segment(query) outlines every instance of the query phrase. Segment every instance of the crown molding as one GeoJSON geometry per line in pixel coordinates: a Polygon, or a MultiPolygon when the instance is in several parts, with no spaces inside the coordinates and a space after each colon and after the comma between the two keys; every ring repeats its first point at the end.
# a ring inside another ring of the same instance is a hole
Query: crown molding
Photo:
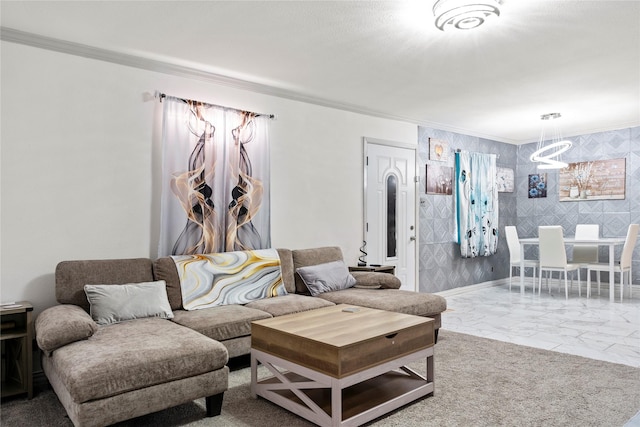
{"type": "Polygon", "coordinates": [[[440,123],[419,120],[415,118],[381,112],[356,105],[334,101],[289,90],[231,77],[196,68],[129,54],[36,34],[5,27],[0,27],[0,40],[67,54],[165,74],[194,79],[216,84],[315,105],[340,110],[386,119],[404,122],[436,129],[517,145],[519,141],[508,141],[493,135],[482,135],[463,129],[440,123]]]}
{"type": "Polygon", "coordinates": [[[288,90],[223,75],[196,68],[119,52],[54,38],[39,35],[9,28],[0,27],[0,39],[6,41],[58,52],[122,65],[176,76],[192,78],[204,81],[302,102],[364,114],[405,121],[413,121],[405,117],[391,115],[349,104],[341,103],[288,90]]]}

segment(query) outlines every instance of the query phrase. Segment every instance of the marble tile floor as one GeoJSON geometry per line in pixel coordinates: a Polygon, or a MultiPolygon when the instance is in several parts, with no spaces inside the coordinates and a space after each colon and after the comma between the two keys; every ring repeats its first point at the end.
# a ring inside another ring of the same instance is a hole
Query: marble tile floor
{"type": "Polygon", "coordinates": [[[601,296],[597,295],[597,287],[592,286],[592,298],[586,299],[586,287],[583,282],[582,297],[578,296],[577,284],[570,290],[569,299],[565,299],[564,288],[557,289],[557,280],[553,280],[551,294],[544,285],[541,295],[533,295],[531,282],[526,283],[525,294],[520,294],[519,286],[514,285],[510,291],[507,283],[492,286],[476,285],[438,293],[447,299],[448,309],[442,315],[442,328],[448,330],[539,348],[622,364],[640,368],[640,286],[634,285],[632,298],[625,292],[624,300],[620,302],[618,289],[616,285],[616,299],[613,303],[609,301],[608,286],[603,283],[601,296]]]}

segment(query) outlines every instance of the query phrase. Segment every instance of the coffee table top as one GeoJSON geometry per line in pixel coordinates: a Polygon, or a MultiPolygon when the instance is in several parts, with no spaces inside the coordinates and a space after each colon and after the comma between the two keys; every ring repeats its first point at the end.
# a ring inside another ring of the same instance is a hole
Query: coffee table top
{"type": "Polygon", "coordinates": [[[290,335],[336,347],[348,346],[352,344],[395,333],[402,330],[420,325],[425,325],[434,321],[429,318],[344,304],[260,320],[251,322],[259,328],[266,328],[277,332],[282,335],[290,335]]]}

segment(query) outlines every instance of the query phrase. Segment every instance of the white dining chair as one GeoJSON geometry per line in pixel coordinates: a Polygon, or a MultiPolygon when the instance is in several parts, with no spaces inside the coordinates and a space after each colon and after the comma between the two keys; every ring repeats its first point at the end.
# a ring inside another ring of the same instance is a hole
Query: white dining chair
{"type": "MultiPolygon", "coordinates": [[[[640,227],[640,224],[630,224],[620,258],[621,259],[614,264],[614,273],[620,273],[620,301],[623,301],[624,283],[625,285],[624,277],[626,272],[629,289],[629,296],[632,297],[632,255],[634,251],[640,227]]],[[[587,297],[590,297],[590,272],[595,271],[599,272],[604,271],[609,271],[609,263],[595,263],[587,265],[587,297]]],[[[600,292],[600,283],[598,280],[598,289],[600,292]]]]}
{"type": "MultiPolygon", "coordinates": [[[[579,264],[581,268],[586,269],[588,264],[593,263],[599,263],[599,249],[598,245],[577,244],[573,246],[572,258],[570,263],[579,264]]],[[[599,224],[577,224],[575,232],[575,240],[591,240],[599,238],[599,224]]],[[[597,275],[598,285],[600,282],[600,274],[598,270],[597,275]]],[[[588,271],[586,275],[591,275],[588,271]]]]}
{"type": "MultiPolygon", "coordinates": [[[[567,259],[562,226],[538,226],[539,242],[539,287],[541,292],[542,280],[542,272],[547,271],[550,275],[555,271],[564,273],[565,291],[566,300],[568,298],[568,282],[567,275],[569,271],[576,271],[578,278],[578,287],[580,296],[580,277],[579,264],[568,263],[567,259]]],[[[573,285],[573,276],[571,282],[573,285]]]]}
{"type": "MultiPolygon", "coordinates": [[[[598,252],[598,245],[579,244],[573,245],[573,253],[571,263],[585,264],[592,263],[599,263],[598,252]]],[[[599,224],[576,224],[575,240],[590,240],[599,238],[599,224]]]]}
{"type": "MultiPolygon", "coordinates": [[[[513,268],[521,268],[521,258],[522,256],[518,233],[515,226],[505,226],[505,235],[510,257],[510,265],[509,288],[511,291],[512,282],[513,268]]],[[[524,264],[525,268],[533,268],[533,291],[535,295],[536,277],[536,271],[539,264],[537,260],[529,260],[525,259],[524,264]]],[[[519,273],[523,275],[524,271],[519,273]]]]}

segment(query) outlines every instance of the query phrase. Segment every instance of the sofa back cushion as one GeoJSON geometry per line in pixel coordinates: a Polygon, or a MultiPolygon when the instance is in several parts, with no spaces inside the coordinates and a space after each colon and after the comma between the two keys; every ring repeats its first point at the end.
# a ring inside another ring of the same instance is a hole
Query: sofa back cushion
{"type": "Polygon", "coordinates": [[[104,285],[149,282],[153,281],[152,261],[147,258],[135,258],[133,259],[89,260],[80,260],[62,261],[56,267],[55,275],[56,291],[56,300],[62,304],[71,304],[79,306],[89,311],[90,306],[83,287],[88,284],[100,284],[104,285]]]}
{"type": "Polygon", "coordinates": [[[171,257],[168,256],[159,258],[153,262],[153,272],[155,280],[164,280],[166,284],[167,295],[169,300],[170,306],[172,310],[176,310],[183,309],[182,302],[182,297],[180,280],[175,263],[171,257]]]}
{"type": "Polygon", "coordinates": [[[282,278],[286,289],[288,293],[296,293],[296,287],[294,275],[295,271],[292,256],[292,251],[288,249],[277,249],[280,258],[281,266],[282,278]]]}
{"type": "MultiPolygon", "coordinates": [[[[338,247],[318,247],[320,248],[292,250],[293,267],[294,271],[299,268],[304,267],[327,263],[335,261],[343,261],[343,257],[342,250],[338,247]]],[[[299,274],[295,273],[295,283],[296,293],[310,295],[310,292],[299,274]]]]}

